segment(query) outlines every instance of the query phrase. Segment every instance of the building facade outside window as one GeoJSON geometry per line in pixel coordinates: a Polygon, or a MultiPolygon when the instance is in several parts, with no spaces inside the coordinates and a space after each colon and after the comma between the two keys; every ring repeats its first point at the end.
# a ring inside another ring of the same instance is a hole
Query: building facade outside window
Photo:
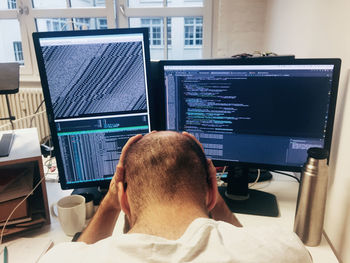
{"type": "Polygon", "coordinates": [[[163,45],[163,31],[162,22],[160,18],[156,18],[152,19],[148,18],[141,18],[141,26],[149,28],[149,42],[151,46],[159,46],[163,45]]]}
{"type": "Polygon", "coordinates": [[[102,29],[106,29],[108,28],[107,23],[107,19],[105,18],[97,18],[97,28],[102,29]]]}
{"type": "Polygon", "coordinates": [[[167,42],[168,48],[170,47],[172,43],[171,38],[172,40],[171,35],[171,29],[172,27],[171,22],[171,18],[167,18],[167,42]]]}
{"type": "MultiPolygon", "coordinates": [[[[67,23],[66,19],[62,18],[49,18],[51,19],[46,19],[46,29],[45,31],[61,31],[65,28],[67,23]]],[[[43,31],[45,30],[41,30],[43,31]]]]}
{"type": "Polygon", "coordinates": [[[16,9],[17,8],[16,1],[17,0],[9,0],[7,1],[8,7],[8,9],[16,9]]]}
{"type": "Polygon", "coordinates": [[[185,23],[184,27],[185,29],[184,36],[185,46],[196,46],[200,45],[201,47],[203,40],[203,20],[200,16],[196,18],[185,18],[185,23]]]}
{"type": "Polygon", "coordinates": [[[0,0],[0,47],[0,62],[20,61],[22,63],[21,70],[21,81],[39,81],[39,77],[36,59],[32,41],[32,33],[39,31],[55,31],[70,30],[103,29],[121,27],[148,27],[150,32],[150,39],[151,59],[194,59],[211,56],[211,34],[212,0],[20,0],[0,0]],[[192,21],[187,21],[185,30],[185,21],[188,17],[192,21]]]}
{"type": "Polygon", "coordinates": [[[23,56],[22,43],[20,41],[16,41],[14,42],[13,43],[13,47],[14,51],[15,61],[20,62],[18,63],[23,64],[24,58],[23,60],[23,56]]]}
{"type": "Polygon", "coordinates": [[[144,26],[150,28],[150,47],[151,59],[190,59],[211,58],[211,34],[212,0],[120,0],[119,1],[122,8],[118,9],[118,22],[121,27],[135,27],[144,26]],[[153,18],[161,22],[157,24],[158,28],[152,28],[151,22],[153,18]],[[163,37],[158,37],[160,32],[163,37]]]}

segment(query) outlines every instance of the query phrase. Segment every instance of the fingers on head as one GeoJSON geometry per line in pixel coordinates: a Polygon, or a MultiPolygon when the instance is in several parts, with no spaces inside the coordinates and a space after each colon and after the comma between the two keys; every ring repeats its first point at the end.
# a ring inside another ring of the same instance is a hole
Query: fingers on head
{"type": "Polygon", "coordinates": [[[190,138],[196,142],[201,148],[204,153],[204,149],[202,145],[199,141],[194,135],[189,133],[185,131],[183,131],[182,134],[190,138]]]}
{"type": "Polygon", "coordinates": [[[125,154],[128,149],[132,144],[136,142],[142,138],[142,135],[140,134],[138,134],[130,138],[124,146],[122,150],[122,153],[121,153],[118,165],[123,166],[123,163],[125,158],[125,154]]]}

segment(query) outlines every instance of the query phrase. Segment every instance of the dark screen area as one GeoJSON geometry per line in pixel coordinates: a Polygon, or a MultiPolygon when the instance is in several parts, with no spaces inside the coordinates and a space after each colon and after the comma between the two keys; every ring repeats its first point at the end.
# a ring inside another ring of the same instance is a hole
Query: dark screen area
{"type": "Polygon", "coordinates": [[[324,77],[313,78],[297,77],[287,79],[278,77],[274,78],[256,77],[246,79],[204,80],[196,80],[180,77],[178,81],[179,95],[179,109],[180,113],[179,126],[189,129],[197,125],[193,122],[198,119],[198,126],[206,126],[205,121],[209,121],[207,129],[217,129],[221,127],[235,133],[281,136],[292,136],[320,138],[324,137],[325,119],[327,115],[329,99],[329,79],[324,77]],[[189,111],[199,115],[189,115],[189,111]],[[209,125],[216,121],[214,125],[209,125]]]}
{"type": "Polygon", "coordinates": [[[166,94],[166,129],[192,132],[203,145],[206,155],[214,160],[230,163],[247,163],[255,167],[271,167],[286,170],[300,170],[307,158],[307,150],[311,147],[330,147],[326,143],[330,138],[335,110],[336,84],[340,72],[334,73],[335,65],[331,63],[313,63],[299,65],[295,59],[296,63],[257,65],[232,65],[219,64],[206,61],[199,64],[175,62],[163,65],[164,79],[166,94]]]}

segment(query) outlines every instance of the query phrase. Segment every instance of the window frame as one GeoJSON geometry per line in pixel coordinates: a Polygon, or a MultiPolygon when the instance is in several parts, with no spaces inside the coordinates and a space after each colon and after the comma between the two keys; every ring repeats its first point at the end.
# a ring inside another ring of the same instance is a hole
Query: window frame
{"type": "MultiPolygon", "coordinates": [[[[125,27],[129,27],[129,17],[163,18],[163,30],[161,30],[162,38],[162,48],[164,48],[164,57],[168,58],[168,48],[172,47],[168,42],[168,27],[167,18],[176,17],[197,17],[199,16],[203,18],[202,43],[202,58],[211,58],[212,54],[212,20],[213,0],[203,0],[203,6],[199,7],[166,7],[167,0],[162,0],[164,7],[128,8],[128,0],[105,0],[105,6],[87,7],[78,7],[56,8],[49,9],[47,8],[34,8],[31,0],[17,0],[16,5],[17,9],[4,9],[0,10],[0,19],[10,19],[17,20],[19,24],[24,63],[20,68],[20,79],[21,83],[35,83],[40,81],[32,37],[32,33],[37,31],[36,19],[57,18],[106,18],[107,22],[107,28],[125,27]]],[[[66,0],[66,6],[68,6],[70,0],[66,0]]],[[[72,24],[66,26],[72,29],[72,24]]]]}
{"type": "Polygon", "coordinates": [[[195,48],[202,45],[203,43],[203,20],[202,23],[197,23],[197,18],[199,17],[186,17],[184,20],[184,46],[186,49],[195,48]],[[186,34],[189,33],[185,30],[188,28],[192,28],[192,37],[186,37],[186,34]],[[197,29],[201,28],[201,38],[197,38],[197,29]],[[186,23],[186,18],[192,20],[192,23],[186,23]],[[186,41],[193,41],[193,43],[191,44],[186,44],[186,41]],[[201,44],[197,44],[198,39],[199,40],[201,40],[201,44]]]}
{"type": "MultiPolygon", "coordinates": [[[[66,0],[66,8],[56,8],[52,9],[42,8],[34,8],[33,5],[32,0],[22,0],[17,2],[17,9],[6,9],[0,10],[0,19],[13,19],[18,20],[20,29],[21,38],[24,61],[24,66],[20,66],[20,78],[21,82],[38,82],[40,81],[32,37],[32,32],[37,32],[36,19],[59,18],[105,18],[107,19],[107,28],[116,28],[115,9],[115,4],[114,0],[105,0],[105,7],[98,6],[96,7],[69,7],[69,0],[66,0]]],[[[73,25],[68,25],[71,30],[73,25]]]]}
{"type": "Polygon", "coordinates": [[[15,57],[15,61],[20,63],[20,64],[24,62],[23,54],[23,50],[21,41],[13,41],[12,44],[13,42],[13,46],[15,57]]]}
{"type": "Polygon", "coordinates": [[[152,7],[142,8],[128,7],[128,0],[118,0],[117,15],[118,23],[119,27],[129,27],[129,18],[136,17],[143,18],[162,17],[163,19],[164,58],[167,59],[168,55],[167,30],[167,17],[203,17],[202,26],[202,45],[203,49],[202,58],[212,58],[212,20],[213,0],[203,0],[203,7],[166,7],[166,0],[163,0],[164,7],[152,7]]]}
{"type": "Polygon", "coordinates": [[[164,35],[163,31],[164,25],[162,24],[163,20],[161,17],[155,17],[151,18],[140,18],[140,23],[141,27],[145,27],[149,28],[149,41],[150,47],[155,48],[163,48],[164,46],[163,41],[164,41],[163,37],[164,35]],[[149,22],[148,24],[144,24],[142,23],[145,19],[149,20],[149,22]],[[154,34],[159,34],[159,39],[158,37],[156,38],[155,39],[154,34]],[[159,20],[160,23],[159,24],[153,23],[157,20],[159,20]],[[156,28],[160,30],[159,33],[157,30],[155,33],[154,28],[156,28]],[[154,41],[159,41],[159,44],[154,44],[154,41]]]}

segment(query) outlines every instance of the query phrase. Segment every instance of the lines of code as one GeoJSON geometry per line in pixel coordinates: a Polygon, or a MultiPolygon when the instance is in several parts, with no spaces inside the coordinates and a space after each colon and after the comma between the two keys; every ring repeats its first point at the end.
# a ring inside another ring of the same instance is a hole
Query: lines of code
{"type": "Polygon", "coordinates": [[[226,70],[222,67],[218,68],[214,66],[185,66],[167,66],[164,71],[166,87],[167,130],[189,131],[202,143],[206,155],[215,160],[234,162],[241,162],[262,165],[291,166],[301,167],[306,159],[308,147],[324,147],[330,100],[330,94],[332,87],[332,71],[316,70],[313,67],[287,70],[281,68],[273,69],[232,69],[228,66],[226,70]]]}
{"type": "Polygon", "coordinates": [[[67,183],[72,183],[110,179],[113,175],[121,153],[122,148],[131,136],[148,133],[148,127],[147,114],[140,114],[135,116],[121,117],[96,118],[81,120],[73,120],[57,122],[58,136],[64,169],[67,183]]]}
{"type": "Polygon", "coordinates": [[[142,41],[137,42],[123,42],[96,44],[59,45],[55,46],[43,46],[42,49],[47,77],[54,113],[56,119],[68,117],[82,116],[97,113],[120,112],[138,112],[147,110],[145,83],[145,77],[142,47],[142,41]]]}
{"type": "Polygon", "coordinates": [[[251,118],[245,109],[251,106],[245,101],[240,101],[240,99],[232,90],[231,83],[224,78],[219,79],[204,78],[206,79],[192,78],[181,78],[183,97],[187,108],[183,113],[185,118],[184,130],[195,130],[223,132],[234,132],[232,123],[241,120],[250,120],[251,118]]]}

